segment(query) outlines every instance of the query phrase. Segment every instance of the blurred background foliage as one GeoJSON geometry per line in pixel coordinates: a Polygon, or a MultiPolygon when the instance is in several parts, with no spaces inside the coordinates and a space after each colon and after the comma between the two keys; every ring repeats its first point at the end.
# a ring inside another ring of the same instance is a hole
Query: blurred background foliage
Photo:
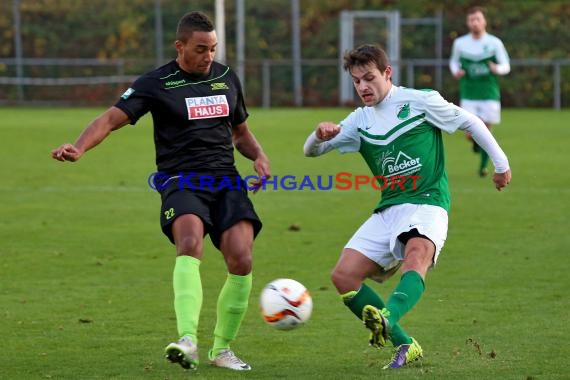
{"type": "MultiPolygon", "coordinates": [[[[434,17],[441,13],[443,22],[443,58],[447,61],[454,38],[467,32],[465,21],[467,7],[480,4],[487,9],[488,31],[502,39],[512,59],[570,59],[570,1],[542,0],[490,0],[477,2],[469,0],[442,1],[424,0],[300,0],[301,47],[303,60],[339,60],[339,15],[342,10],[399,10],[403,18],[434,17]]],[[[157,0],[19,0],[23,58],[88,58],[101,60],[120,59],[125,61],[121,75],[138,75],[156,66],[155,12],[157,0]]],[[[290,60],[292,56],[291,0],[245,1],[245,25],[246,89],[249,104],[261,104],[261,61],[266,60],[290,60]]],[[[552,107],[553,66],[530,65],[514,66],[511,74],[501,79],[504,106],[552,107]]],[[[338,99],[338,67],[333,63],[326,65],[303,65],[303,93],[305,106],[334,105],[338,99]]],[[[163,56],[165,61],[175,57],[173,42],[177,21],[188,10],[201,10],[215,18],[215,0],[161,0],[163,35],[163,56]]],[[[405,25],[402,30],[402,59],[435,58],[434,28],[426,25],[405,25]]],[[[118,68],[111,66],[25,66],[25,76],[39,77],[116,75],[118,68]]],[[[271,67],[272,105],[292,105],[292,65],[283,63],[271,67]]],[[[0,59],[15,57],[13,0],[1,0],[0,5],[0,59]]],[[[111,86],[90,85],[88,89],[65,87],[67,94],[87,102],[108,104],[125,89],[125,83],[111,86]]],[[[227,63],[233,66],[236,61],[236,1],[225,0],[227,63]]],[[[356,33],[366,42],[371,42],[386,31],[377,25],[385,21],[368,21],[358,24],[356,33]]],[[[437,88],[451,100],[457,100],[457,82],[451,78],[446,64],[443,71],[442,88],[437,88]]],[[[563,107],[570,106],[570,66],[561,66],[561,88],[563,107]]],[[[415,71],[414,87],[434,87],[433,67],[415,71]]],[[[35,96],[55,96],[53,87],[33,88],[35,96]]],[[[15,76],[14,66],[0,64],[0,76],[15,76]]],[[[9,98],[10,87],[0,87],[0,98],[9,98]]]]}

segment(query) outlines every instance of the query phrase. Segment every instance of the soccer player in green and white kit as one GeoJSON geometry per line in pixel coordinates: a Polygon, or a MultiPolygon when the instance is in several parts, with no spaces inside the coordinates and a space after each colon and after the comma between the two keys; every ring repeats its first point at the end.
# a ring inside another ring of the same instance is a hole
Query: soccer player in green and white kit
{"type": "Polygon", "coordinates": [[[321,122],[305,141],[304,150],[306,156],[315,157],[336,149],[342,153],[360,152],[374,175],[389,179],[392,185],[384,188],[373,213],[355,233],[346,245],[332,273],[332,280],[346,306],[360,319],[371,332],[369,344],[381,348],[389,339],[395,347],[394,357],[384,368],[399,368],[421,357],[422,350],[418,342],[403,329],[399,321],[419,300],[424,290],[427,270],[435,264],[446,239],[450,201],[442,136],[442,131],[451,133],[459,129],[470,133],[475,141],[488,153],[495,167],[494,184],[499,191],[508,184],[511,178],[508,159],[482,121],[471,113],[447,101],[436,91],[423,91],[396,86],[391,83],[391,69],[386,53],[377,45],[362,45],[344,55],[344,69],[350,73],[354,86],[364,105],[351,113],[338,125],[332,122],[321,122]],[[368,277],[382,282],[399,269],[403,272],[400,281],[386,303],[365,281],[368,277]],[[413,184],[411,176],[416,178],[413,184]]]}
{"type": "MultiPolygon", "coordinates": [[[[501,40],[495,36],[486,32],[486,22],[483,7],[473,7],[468,10],[466,23],[471,32],[458,38],[453,43],[449,66],[454,77],[460,81],[460,106],[481,118],[490,131],[493,124],[499,124],[501,107],[500,100],[500,90],[497,75],[507,75],[510,71],[510,63],[508,54],[501,40]]],[[[478,145],[473,141],[473,152],[480,152],[481,156],[479,171],[480,177],[485,177],[487,173],[488,155],[484,150],[480,150],[478,145]]],[[[468,138],[472,137],[468,134],[468,138]]]]}

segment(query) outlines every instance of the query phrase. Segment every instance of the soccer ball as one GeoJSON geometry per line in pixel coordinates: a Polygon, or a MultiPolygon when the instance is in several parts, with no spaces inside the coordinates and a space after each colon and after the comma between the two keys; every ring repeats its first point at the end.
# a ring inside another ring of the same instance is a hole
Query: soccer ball
{"type": "Polygon", "coordinates": [[[312,299],[310,294],[303,284],[293,279],[276,279],[266,285],[261,294],[260,303],[262,316],[266,323],[280,330],[292,330],[304,324],[310,317],[312,310],[312,299]]]}

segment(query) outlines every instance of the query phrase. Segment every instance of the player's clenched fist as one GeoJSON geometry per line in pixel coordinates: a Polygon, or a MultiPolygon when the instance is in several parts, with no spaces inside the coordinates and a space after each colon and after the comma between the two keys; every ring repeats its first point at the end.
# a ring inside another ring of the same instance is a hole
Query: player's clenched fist
{"type": "Polygon", "coordinates": [[[497,190],[501,191],[501,189],[505,187],[510,183],[512,175],[510,170],[505,171],[507,172],[501,173],[495,173],[493,177],[493,182],[494,182],[497,189],[497,190]]]}
{"type": "Polygon", "coordinates": [[[322,122],[318,124],[316,131],[316,136],[321,140],[329,140],[335,137],[340,131],[340,126],[334,123],[330,122],[322,122]]]}
{"type": "Polygon", "coordinates": [[[52,150],[51,154],[54,159],[61,161],[68,161],[75,162],[81,157],[82,153],[76,147],[71,144],[62,144],[59,148],[52,150]]]}

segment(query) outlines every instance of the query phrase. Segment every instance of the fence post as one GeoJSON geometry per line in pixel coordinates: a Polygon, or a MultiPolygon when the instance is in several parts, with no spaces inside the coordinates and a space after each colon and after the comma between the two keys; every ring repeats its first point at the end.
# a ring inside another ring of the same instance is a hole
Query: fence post
{"type": "Polygon", "coordinates": [[[243,90],[245,94],[246,89],[245,66],[245,0],[236,0],[236,72],[242,84],[243,90]]]}
{"type": "Polygon", "coordinates": [[[215,0],[215,25],[218,42],[218,45],[216,51],[216,60],[226,65],[226,49],[225,16],[225,4],[224,0],[215,0]]]}
{"type": "Polygon", "coordinates": [[[154,66],[159,67],[163,64],[164,60],[163,35],[162,10],[161,4],[161,0],[155,0],[155,44],[156,42],[155,51],[156,56],[155,58],[156,61],[154,66]]]}
{"type": "Polygon", "coordinates": [[[561,77],[560,62],[556,60],[556,61],[553,62],[554,68],[553,72],[554,86],[553,85],[554,92],[553,97],[554,95],[554,107],[557,111],[561,109],[561,77]]]}
{"type": "Polygon", "coordinates": [[[18,101],[24,101],[23,80],[23,52],[22,45],[21,28],[20,5],[20,0],[13,0],[14,33],[15,56],[16,66],[16,73],[18,80],[17,93],[18,91],[18,101]]]}
{"type": "Polygon", "coordinates": [[[271,79],[270,66],[271,64],[269,60],[265,59],[262,62],[262,108],[270,108],[271,96],[271,79]]]}
{"type": "Polygon", "coordinates": [[[292,38],[293,72],[293,86],[294,104],[297,106],[303,106],[303,94],[302,87],[303,83],[302,78],[301,51],[300,26],[300,6],[299,4],[300,0],[291,0],[292,11],[292,38]]]}
{"type": "Polygon", "coordinates": [[[415,77],[414,79],[415,71],[414,64],[413,60],[408,60],[406,65],[407,81],[407,87],[409,88],[413,88],[415,83],[415,77]]]}

